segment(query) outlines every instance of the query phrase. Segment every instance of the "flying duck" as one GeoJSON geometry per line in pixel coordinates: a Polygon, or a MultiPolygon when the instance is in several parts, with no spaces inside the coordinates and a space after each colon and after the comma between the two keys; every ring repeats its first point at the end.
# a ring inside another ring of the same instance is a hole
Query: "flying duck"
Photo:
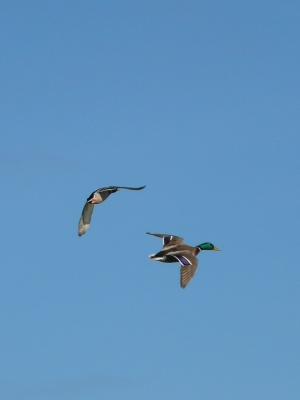
{"type": "Polygon", "coordinates": [[[221,251],[216,247],[212,243],[206,242],[194,247],[192,247],[184,243],[183,238],[177,236],[166,234],[158,234],[147,232],[147,234],[162,238],[163,240],[163,246],[161,251],[155,254],[148,255],[150,259],[166,263],[180,262],[181,266],[180,271],[180,284],[181,288],[185,288],[195,274],[198,263],[196,256],[203,250],[210,250],[221,251]]]}
{"type": "Polygon", "coordinates": [[[147,185],[137,188],[129,187],[109,186],[98,189],[92,193],[87,199],[82,211],[81,218],[80,216],[78,227],[78,235],[81,236],[88,230],[90,224],[93,211],[94,207],[94,204],[99,204],[106,200],[109,196],[111,194],[116,192],[120,189],[138,190],[142,190],[147,185]]]}

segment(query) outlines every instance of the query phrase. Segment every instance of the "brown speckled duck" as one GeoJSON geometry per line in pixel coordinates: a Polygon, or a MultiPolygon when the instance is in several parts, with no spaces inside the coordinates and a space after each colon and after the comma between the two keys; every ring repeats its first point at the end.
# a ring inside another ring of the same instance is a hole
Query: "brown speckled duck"
{"type": "Polygon", "coordinates": [[[137,190],[141,190],[146,187],[144,186],[136,188],[131,187],[109,186],[110,187],[105,187],[98,189],[91,194],[87,199],[82,211],[78,226],[78,235],[81,236],[87,231],[90,225],[92,215],[94,207],[94,204],[99,204],[106,200],[111,194],[116,192],[120,189],[137,190]]]}

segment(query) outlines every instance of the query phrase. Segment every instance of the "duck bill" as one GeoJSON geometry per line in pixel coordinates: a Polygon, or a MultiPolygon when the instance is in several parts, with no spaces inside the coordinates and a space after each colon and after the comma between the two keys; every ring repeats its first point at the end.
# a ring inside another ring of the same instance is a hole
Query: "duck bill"
{"type": "Polygon", "coordinates": [[[217,251],[221,251],[222,250],[216,247],[214,247],[213,250],[217,251]]]}

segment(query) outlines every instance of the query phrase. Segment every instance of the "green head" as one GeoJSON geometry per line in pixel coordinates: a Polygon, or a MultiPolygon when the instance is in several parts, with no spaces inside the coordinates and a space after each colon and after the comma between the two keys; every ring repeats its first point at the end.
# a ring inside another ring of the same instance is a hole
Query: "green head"
{"type": "Polygon", "coordinates": [[[201,251],[204,250],[209,250],[222,251],[216,247],[211,243],[207,242],[206,242],[201,244],[195,247],[198,247],[201,251]]]}

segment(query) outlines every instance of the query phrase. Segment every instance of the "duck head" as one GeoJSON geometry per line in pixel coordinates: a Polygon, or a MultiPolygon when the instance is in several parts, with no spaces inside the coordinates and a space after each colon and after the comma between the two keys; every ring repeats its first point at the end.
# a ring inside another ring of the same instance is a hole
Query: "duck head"
{"type": "Polygon", "coordinates": [[[206,242],[201,244],[197,246],[195,247],[197,247],[201,250],[200,251],[204,250],[208,250],[221,251],[219,248],[215,247],[212,243],[208,242],[206,242]]]}

